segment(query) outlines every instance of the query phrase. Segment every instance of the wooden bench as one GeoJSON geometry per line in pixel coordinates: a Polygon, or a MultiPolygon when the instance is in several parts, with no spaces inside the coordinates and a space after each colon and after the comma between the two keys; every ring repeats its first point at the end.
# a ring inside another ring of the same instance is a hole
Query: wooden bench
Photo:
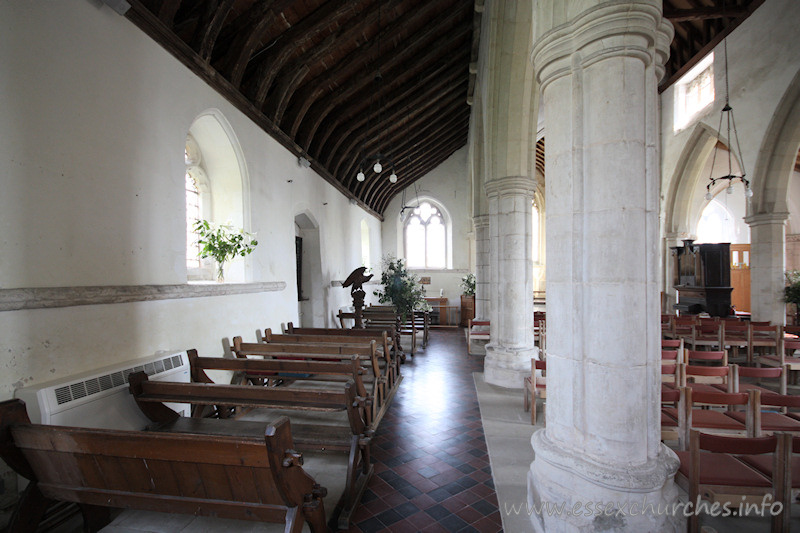
{"type": "Polygon", "coordinates": [[[295,452],[289,419],[283,416],[268,426],[261,423],[260,438],[106,430],[30,424],[23,401],[10,400],[0,403],[0,456],[18,474],[30,480],[6,529],[11,533],[35,532],[46,509],[56,500],[79,503],[85,518],[85,531],[98,531],[111,521],[111,508],[135,509],[283,523],[287,532],[299,532],[307,521],[313,533],[327,531],[323,501],[326,490],[302,469],[302,456],[295,452]]]}
{"type": "MultiPolygon", "coordinates": [[[[393,360],[385,361],[382,366],[377,353],[374,339],[368,343],[344,344],[339,342],[321,343],[301,343],[302,336],[290,336],[295,342],[243,343],[240,337],[234,337],[232,349],[237,358],[245,358],[253,356],[262,358],[311,359],[319,361],[341,361],[356,356],[360,358],[360,363],[367,367],[368,373],[363,375],[363,382],[372,389],[371,421],[376,429],[398,389],[402,376],[397,374],[397,369],[393,360]]],[[[331,335],[328,339],[337,339],[331,335]]],[[[278,336],[286,340],[285,336],[278,336]]]]}
{"type": "Polygon", "coordinates": [[[357,355],[352,355],[348,361],[322,361],[316,360],[272,359],[239,357],[233,358],[199,357],[196,350],[192,349],[187,351],[190,367],[191,381],[195,383],[216,383],[207,375],[206,370],[221,370],[233,372],[245,383],[261,386],[267,385],[267,378],[283,381],[282,386],[289,387],[288,383],[299,382],[316,385],[328,383],[339,385],[349,380],[353,380],[356,397],[363,398],[363,410],[366,423],[371,426],[373,416],[373,405],[376,394],[377,383],[373,383],[374,388],[371,394],[367,392],[362,376],[365,371],[357,355]]]}
{"type": "MultiPolygon", "coordinates": [[[[351,336],[344,332],[340,335],[328,334],[274,334],[268,327],[260,337],[262,342],[266,344],[295,344],[329,346],[336,353],[345,355],[365,355],[364,349],[369,345],[370,339],[376,342],[375,348],[369,347],[370,357],[377,362],[379,368],[384,368],[385,372],[378,373],[385,375],[390,388],[400,379],[400,366],[401,360],[396,356],[397,350],[392,349],[393,343],[388,335],[383,331],[373,336],[351,336]],[[378,355],[372,358],[372,352],[378,355]]],[[[317,350],[312,350],[307,353],[326,353],[326,349],[321,348],[317,350]]]]}
{"type": "MultiPolygon", "coordinates": [[[[338,503],[334,516],[339,528],[346,529],[373,472],[370,457],[371,442],[374,432],[366,423],[363,413],[364,400],[355,395],[355,383],[348,381],[340,391],[287,389],[280,387],[256,387],[248,385],[226,385],[210,383],[180,383],[149,380],[143,371],[129,374],[129,386],[136,402],[144,414],[156,424],[149,427],[150,431],[207,435],[233,435],[241,439],[259,439],[258,428],[263,422],[222,418],[182,417],[164,404],[173,402],[201,405],[234,406],[282,411],[347,412],[347,426],[293,423],[294,442],[301,451],[344,451],[348,457],[345,489],[338,503]]],[[[226,409],[218,407],[217,412],[224,413],[226,409]]]]}
{"type": "MultiPolygon", "coordinates": [[[[388,328],[382,331],[377,331],[374,329],[353,329],[331,328],[303,328],[295,327],[291,321],[286,326],[282,328],[282,335],[300,335],[348,337],[354,337],[360,339],[374,339],[383,353],[388,355],[398,364],[404,361],[404,358],[397,357],[401,352],[398,346],[395,342],[394,328],[388,328]]],[[[263,338],[267,336],[267,332],[272,335],[271,328],[265,328],[263,338]]]]}
{"type": "Polygon", "coordinates": [[[414,356],[416,352],[417,338],[417,331],[423,331],[423,338],[425,337],[424,326],[424,322],[418,323],[413,313],[404,322],[400,315],[391,306],[371,306],[362,309],[362,316],[364,325],[366,329],[383,329],[389,327],[395,327],[396,344],[400,345],[400,339],[402,335],[410,336],[410,355],[414,356]]]}

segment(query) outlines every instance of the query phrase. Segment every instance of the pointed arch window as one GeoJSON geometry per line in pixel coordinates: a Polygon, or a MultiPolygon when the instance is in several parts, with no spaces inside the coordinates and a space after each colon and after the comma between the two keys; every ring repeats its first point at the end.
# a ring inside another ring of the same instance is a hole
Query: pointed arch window
{"type": "Polygon", "coordinates": [[[443,269],[447,267],[447,238],[448,226],[441,210],[430,202],[424,200],[418,207],[414,208],[411,214],[407,219],[404,226],[405,254],[408,268],[414,268],[443,269]]]}

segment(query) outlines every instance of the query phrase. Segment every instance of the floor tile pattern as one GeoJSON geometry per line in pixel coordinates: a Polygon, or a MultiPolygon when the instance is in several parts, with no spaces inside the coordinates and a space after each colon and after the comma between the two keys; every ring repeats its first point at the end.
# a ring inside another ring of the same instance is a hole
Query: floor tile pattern
{"type": "Polygon", "coordinates": [[[382,421],[373,443],[373,459],[375,474],[354,517],[351,532],[397,531],[494,533],[502,530],[501,521],[472,373],[483,371],[483,357],[467,356],[463,328],[432,330],[429,346],[407,360],[401,370],[404,378],[393,402],[382,421]]]}

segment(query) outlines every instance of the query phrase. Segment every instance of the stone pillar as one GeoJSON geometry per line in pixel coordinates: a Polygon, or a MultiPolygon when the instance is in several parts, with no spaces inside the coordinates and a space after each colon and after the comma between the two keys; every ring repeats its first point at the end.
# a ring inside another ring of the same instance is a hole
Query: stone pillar
{"type": "Polygon", "coordinates": [[[547,292],[548,386],[546,427],[531,436],[535,455],[528,477],[528,504],[544,503],[572,510],[581,505],[579,513],[530,514],[535,530],[550,533],[587,531],[648,532],[681,530],[680,520],[657,512],[658,506],[673,505],[679,495],[673,479],[679,463],[676,455],[660,442],[659,210],[659,135],[657,89],[673,28],[662,17],[660,0],[600,2],[580,14],[566,13],[558,0],[539,0],[538,9],[574,18],[553,24],[554,30],[540,33],[531,56],[541,86],[546,130],[548,281],[547,292]]]}
{"type": "Polygon", "coordinates": [[[749,224],[751,231],[750,270],[751,282],[751,307],[752,319],[758,321],[769,321],[774,324],[785,324],[785,302],[782,301],[785,282],[784,274],[785,266],[785,225],[789,213],[773,213],[748,216],[744,220],[749,224]]]}
{"type": "Polygon", "coordinates": [[[489,215],[478,215],[473,217],[473,221],[475,234],[476,252],[476,277],[475,300],[475,318],[479,320],[488,320],[490,316],[489,297],[489,289],[491,277],[490,260],[489,215]]]}
{"type": "Polygon", "coordinates": [[[484,376],[487,383],[509,388],[522,388],[524,377],[530,374],[530,360],[539,354],[533,340],[533,313],[531,239],[532,200],[536,181],[528,176],[508,176],[488,180],[485,186],[489,204],[489,230],[492,264],[492,281],[490,298],[492,306],[491,327],[491,341],[487,344],[484,366],[484,376]]]}

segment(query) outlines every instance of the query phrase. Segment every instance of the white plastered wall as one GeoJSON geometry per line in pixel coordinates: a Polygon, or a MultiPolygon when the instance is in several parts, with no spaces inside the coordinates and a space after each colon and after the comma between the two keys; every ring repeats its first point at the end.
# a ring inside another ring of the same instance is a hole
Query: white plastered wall
{"type": "MultiPolygon", "coordinates": [[[[467,176],[467,147],[463,147],[418,181],[416,185],[420,200],[424,198],[432,199],[444,207],[450,218],[452,233],[451,247],[447,256],[452,257],[451,268],[444,270],[414,270],[417,275],[431,277],[431,284],[425,286],[426,294],[431,297],[438,297],[441,289],[449,301],[449,305],[460,305],[460,279],[469,272],[472,247],[474,243],[472,231],[470,185],[467,176]]],[[[404,257],[402,225],[398,219],[402,205],[401,194],[392,199],[384,213],[385,219],[382,238],[384,255],[390,253],[396,257],[404,257]]],[[[413,185],[406,190],[406,205],[417,206],[417,200],[413,185]]],[[[376,262],[373,270],[379,278],[380,262],[376,262]]]]}
{"type": "Polygon", "coordinates": [[[2,168],[0,202],[0,289],[113,285],[157,285],[186,283],[185,248],[184,145],[188,129],[199,114],[214,108],[224,116],[237,136],[249,177],[243,193],[250,206],[248,230],[256,232],[260,245],[248,259],[248,282],[286,282],[285,290],[241,295],[0,312],[0,399],[12,398],[14,389],[165,350],[197,348],[201,355],[222,356],[224,339],[237,335],[254,341],[257,328],[279,329],[281,323],[297,319],[294,250],[294,216],[308,210],[319,224],[326,321],[331,326],[337,309],[350,303],[349,291],[333,285],[361,263],[360,222],[368,220],[376,264],[381,246],[380,221],[353,204],[313,171],[299,166],[296,157],[281,146],[134,25],[101,3],[82,0],[45,2],[12,1],[0,3],[0,164],[2,168]]]}

